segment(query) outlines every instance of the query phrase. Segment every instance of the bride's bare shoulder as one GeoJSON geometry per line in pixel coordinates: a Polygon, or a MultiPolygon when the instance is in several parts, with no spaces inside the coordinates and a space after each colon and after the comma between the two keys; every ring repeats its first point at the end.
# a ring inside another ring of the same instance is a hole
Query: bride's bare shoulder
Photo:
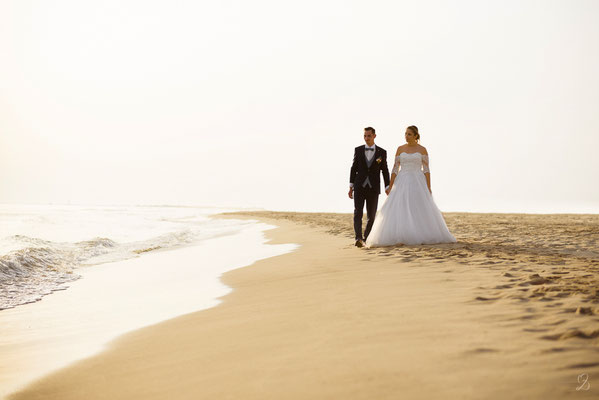
{"type": "Polygon", "coordinates": [[[397,157],[401,152],[402,151],[403,151],[405,145],[401,145],[397,148],[396,155],[397,157]]]}
{"type": "Polygon", "coordinates": [[[428,155],[427,149],[425,147],[420,145],[420,149],[419,147],[420,152],[424,155],[428,155]]]}

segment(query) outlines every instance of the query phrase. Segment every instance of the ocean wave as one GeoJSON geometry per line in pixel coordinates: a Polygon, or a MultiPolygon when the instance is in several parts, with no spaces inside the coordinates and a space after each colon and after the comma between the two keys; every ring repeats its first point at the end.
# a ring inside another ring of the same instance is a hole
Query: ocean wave
{"type": "Polygon", "coordinates": [[[37,301],[54,291],[67,289],[69,283],[81,277],[76,272],[78,267],[84,267],[142,256],[153,251],[169,249],[191,245],[204,239],[233,234],[239,231],[240,225],[223,222],[216,224],[207,224],[197,227],[174,231],[145,240],[125,243],[119,243],[108,238],[99,237],[88,240],[71,243],[65,242],[54,242],[42,239],[20,235],[7,236],[2,241],[6,248],[18,248],[0,256],[0,310],[37,301]]]}
{"type": "Polygon", "coordinates": [[[65,289],[65,284],[81,277],[73,271],[78,265],[95,257],[106,254],[116,246],[115,242],[106,238],[98,238],[73,244],[63,243],[53,243],[46,240],[18,235],[8,238],[32,245],[0,256],[0,310],[36,301],[53,291],[65,289]]]}

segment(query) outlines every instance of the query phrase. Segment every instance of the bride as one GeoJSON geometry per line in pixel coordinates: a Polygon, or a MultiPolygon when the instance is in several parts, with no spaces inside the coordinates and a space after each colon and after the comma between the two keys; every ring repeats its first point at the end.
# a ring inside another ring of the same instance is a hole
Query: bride
{"type": "Polygon", "coordinates": [[[419,144],[420,135],[416,126],[409,126],[405,133],[406,144],[398,147],[390,181],[388,196],[385,202],[377,214],[371,231],[366,242],[367,247],[395,245],[400,243],[409,245],[457,242],[449,231],[441,214],[432,197],[428,154],[426,148],[419,144]]]}

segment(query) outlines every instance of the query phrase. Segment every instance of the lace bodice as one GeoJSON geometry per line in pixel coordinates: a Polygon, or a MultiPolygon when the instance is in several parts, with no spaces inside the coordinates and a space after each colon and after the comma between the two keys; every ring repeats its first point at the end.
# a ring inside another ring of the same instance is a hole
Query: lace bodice
{"type": "Polygon", "coordinates": [[[423,155],[420,153],[409,153],[403,152],[395,158],[395,163],[391,173],[399,174],[400,164],[401,166],[401,171],[421,171],[424,173],[429,173],[429,162],[428,155],[423,155]]]}

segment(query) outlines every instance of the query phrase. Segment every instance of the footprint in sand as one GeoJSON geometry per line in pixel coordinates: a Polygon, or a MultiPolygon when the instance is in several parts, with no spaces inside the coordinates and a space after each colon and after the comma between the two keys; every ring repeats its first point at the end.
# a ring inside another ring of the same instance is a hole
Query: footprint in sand
{"type": "Polygon", "coordinates": [[[580,315],[594,315],[599,314],[599,309],[594,309],[591,307],[578,307],[575,312],[575,314],[580,315]]]}
{"type": "Polygon", "coordinates": [[[560,302],[557,302],[555,303],[545,305],[545,307],[558,307],[564,304],[560,302]]]}
{"type": "Polygon", "coordinates": [[[568,351],[576,350],[576,348],[558,347],[551,347],[553,348],[546,349],[541,351],[541,353],[558,353],[568,351]]]}
{"type": "Polygon", "coordinates": [[[585,339],[593,339],[599,337],[599,329],[587,333],[578,329],[574,329],[561,333],[550,335],[542,336],[541,339],[552,340],[563,340],[575,337],[585,339]]]}
{"type": "Polygon", "coordinates": [[[506,289],[511,288],[515,285],[509,284],[505,284],[503,285],[499,285],[494,287],[494,289],[506,289]]]}
{"type": "Polygon", "coordinates": [[[478,348],[470,350],[469,350],[464,353],[469,354],[475,354],[488,353],[492,353],[499,352],[499,350],[491,348],[478,348]]]}
{"type": "Polygon", "coordinates": [[[492,301],[497,300],[501,297],[493,297],[495,298],[488,297],[478,296],[474,299],[480,301],[492,301]]]}
{"type": "Polygon", "coordinates": [[[583,363],[575,364],[564,367],[564,368],[569,369],[574,369],[589,368],[597,366],[599,366],[599,362],[593,362],[591,363],[583,363]]]}
{"type": "Polygon", "coordinates": [[[566,320],[562,319],[557,321],[544,323],[544,325],[554,326],[559,325],[566,322],[566,320]]]}

